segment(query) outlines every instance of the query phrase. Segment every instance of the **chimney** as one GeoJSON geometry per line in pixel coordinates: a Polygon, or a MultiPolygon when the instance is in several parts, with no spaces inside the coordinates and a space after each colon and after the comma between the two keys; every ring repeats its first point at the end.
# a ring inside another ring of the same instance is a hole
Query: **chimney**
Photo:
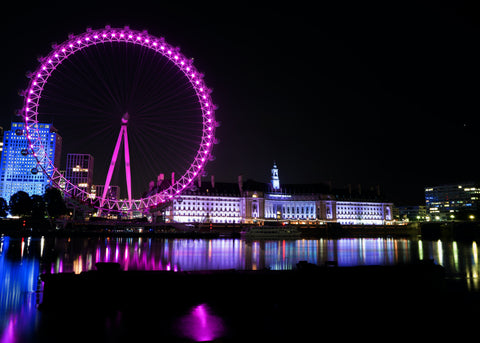
{"type": "Polygon", "coordinates": [[[214,175],[211,175],[211,184],[212,188],[215,188],[215,180],[214,175]]]}
{"type": "Polygon", "coordinates": [[[198,180],[197,186],[198,184],[198,188],[201,188],[201,175],[198,175],[198,179],[197,182],[198,180]]]}
{"type": "Polygon", "coordinates": [[[243,177],[244,176],[240,175],[238,177],[238,185],[240,194],[244,193],[243,192],[243,177]]]}
{"type": "Polygon", "coordinates": [[[172,187],[174,185],[175,181],[175,172],[172,172],[171,177],[171,181],[172,187]]]}

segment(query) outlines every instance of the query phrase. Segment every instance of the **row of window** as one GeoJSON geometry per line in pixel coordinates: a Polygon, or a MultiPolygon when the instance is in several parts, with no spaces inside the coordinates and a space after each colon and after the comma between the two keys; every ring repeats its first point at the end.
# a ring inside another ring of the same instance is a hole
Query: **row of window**
{"type": "MultiPolygon", "coordinates": [[[[316,209],[312,206],[307,207],[293,206],[292,207],[288,206],[283,206],[282,209],[282,213],[291,214],[314,214],[316,209]]],[[[272,206],[266,209],[266,211],[271,213],[275,213],[275,211],[272,206]]]]}
{"type": "MultiPolygon", "coordinates": [[[[201,217],[189,216],[191,217],[185,216],[175,216],[174,219],[175,222],[188,223],[201,223],[205,221],[205,217],[201,217]]],[[[213,223],[228,223],[232,224],[234,223],[238,224],[242,222],[240,218],[236,219],[228,218],[209,218],[209,221],[213,223]]]]}
{"type": "Polygon", "coordinates": [[[232,213],[222,212],[216,212],[210,213],[198,211],[182,211],[178,212],[175,212],[174,216],[199,216],[203,218],[207,217],[207,215],[210,217],[240,217],[240,213],[236,212],[232,213]]]}

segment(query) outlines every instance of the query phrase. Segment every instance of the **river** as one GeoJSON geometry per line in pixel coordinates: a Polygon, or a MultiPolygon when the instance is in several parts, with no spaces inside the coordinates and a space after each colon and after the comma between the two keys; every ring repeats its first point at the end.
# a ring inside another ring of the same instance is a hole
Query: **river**
{"type": "MultiPolygon", "coordinates": [[[[38,278],[41,273],[81,272],[94,269],[96,262],[105,261],[118,262],[123,270],[168,270],[179,271],[225,269],[257,270],[267,268],[275,270],[286,270],[294,268],[299,261],[307,261],[321,266],[327,261],[336,261],[339,266],[382,265],[394,265],[429,259],[445,267],[448,276],[465,279],[469,289],[478,291],[480,287],[479,276],[480,272],[478,242],[435,241],[389,238],[363,238],[282,240],[274,241],[247,241],[240,239],[171,239],[149,238],[66,238],[44,237],[38,238],[1,236],[0,242],[0,342],[36,341],[37,334],[46,323],[45,314],[37,310],[37,305],[41,302],[42,286],[38,278]]],[[[216,316],[208,304],[192,304],[191,311],[176,319],[172,337],[196,341],[220,337],[225,330],[221,317],[216,316]],[[204,323],[211,323],[206,329],[204,323]]],[[[109,337],[114,339],[112,332],[109,337]]]]}

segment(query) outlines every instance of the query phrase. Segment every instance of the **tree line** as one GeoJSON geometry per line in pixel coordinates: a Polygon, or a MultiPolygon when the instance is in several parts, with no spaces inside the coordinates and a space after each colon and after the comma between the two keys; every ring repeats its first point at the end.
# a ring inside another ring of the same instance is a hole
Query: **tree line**
{"type": "Polygon", "coordinates": [[[13,216],[17,216],[39,222],[47,220],[51,220],[67,213],[67,208],[63,197],[61,191],[55,188],[48,187],[43,195],[35,195],[29,196],[25,191],[19,191],[13,194],[8,203],[5,199],[0,197],[0,217],[6,217],[9,213],[13,216]]]}

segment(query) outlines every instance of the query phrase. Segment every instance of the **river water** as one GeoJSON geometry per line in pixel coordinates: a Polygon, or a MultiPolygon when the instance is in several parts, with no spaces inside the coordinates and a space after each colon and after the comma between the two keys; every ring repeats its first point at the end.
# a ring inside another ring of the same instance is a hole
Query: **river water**
{"type": "MultiPolygon", "coordinates": [[[[478,242],[436,241],[384,238],[361,238],[261,241],[247,241],[240,239],[170,239],[148,238],[57,238],[50,237],[34,238],[17,238],[1,236],[0,244],[0,343],[10,342],[36,341],[37,334],[48,321],[45,314],[37,310],[37,306],[41,301],[42,285],[38,278],[41,273],[80,272],[94,269],[96,262],[107,261],[118,262],[123,270],[168,270],[179,271],[225,269],[257,270],[267,268],[275,270],[286,270],[294,268],[299,261],[307,261],[321,266],[327,261],[336,261],[339,266],[380,265],[392,265],[412,262],[425,259],[433,259],[435,263],[442,265],[449,276],[465,279],[469,289],[478,291],[480,287],[479,277],[480,271],[478,242]]],[[[191,310],[170,322],[170,337],[194,341],[206,341],[220,337],[228,331],[223,320],[206,304],[192,304],[191,310]]],[[[106,334],[110,340],[115,341],[115,333],[106,334]]],[[[48,331],[43,337],[47,341],[48,331]]],[[[110,324],[103,324],[108,328],[110,324]]]]}

